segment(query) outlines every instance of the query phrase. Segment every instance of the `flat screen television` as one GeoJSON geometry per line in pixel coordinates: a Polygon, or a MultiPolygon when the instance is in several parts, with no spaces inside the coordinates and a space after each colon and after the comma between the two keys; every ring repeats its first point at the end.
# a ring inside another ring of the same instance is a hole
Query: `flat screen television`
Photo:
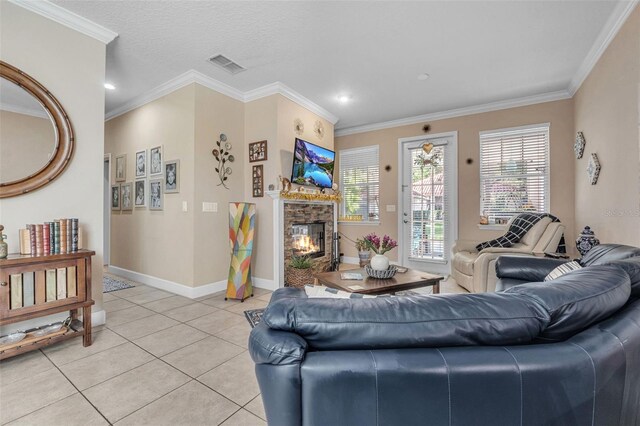
{"type": "Polygon", "coordinates": [[[333,176],[335,160],[335,152],[303,140],[296,137],[292,169],[291,182],[296,184],[305,185],[312,185],[324,188],[331,188],[333,181],[333,176]]]}

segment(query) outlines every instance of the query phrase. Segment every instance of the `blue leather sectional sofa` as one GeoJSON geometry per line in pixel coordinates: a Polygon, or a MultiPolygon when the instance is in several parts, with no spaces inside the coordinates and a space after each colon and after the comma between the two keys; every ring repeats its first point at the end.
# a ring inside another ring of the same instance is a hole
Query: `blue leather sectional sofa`
{"type": "MultiPolygon", "coordinates": [[[[550,282],[526,283],[536,267],[529,264],[519,276],[513,263],[509,269],[509,280],[521,279],[504,292],[494,293],[362,299],[308,299],[303,290],[286,288],[275,291],[261,323],[251,333],[249,344],[269,425],[593,425],[640,425],[640,249],[615,245],[613,253],[602,245],[600,261],[550,282]]],[[[539,264],[535,282],[552,266],[544,259],[528,259],[539,264]]]]}

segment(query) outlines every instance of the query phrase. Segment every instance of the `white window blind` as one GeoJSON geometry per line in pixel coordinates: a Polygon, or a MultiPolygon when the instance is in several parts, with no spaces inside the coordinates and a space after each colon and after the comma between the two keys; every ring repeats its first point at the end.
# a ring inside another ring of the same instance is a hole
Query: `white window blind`
{"type": "Polygon", "coordinates": [[[481,214],[489,216],[490,223],[495,223],[495,219],[508,219],[516,214],[524,212],[549,212],[549,123],[518,128],[480,132],[480,166],[481,214]]]}
{"type": "Polygon", "coordinates": [[[341,217],[349,220],[367,222],[371,221],[375,222],[379,221],[379,149],[378,145],[360,148],[348,149],[339,151],[339,183],[343,198],[341,209],[341,217]]]}

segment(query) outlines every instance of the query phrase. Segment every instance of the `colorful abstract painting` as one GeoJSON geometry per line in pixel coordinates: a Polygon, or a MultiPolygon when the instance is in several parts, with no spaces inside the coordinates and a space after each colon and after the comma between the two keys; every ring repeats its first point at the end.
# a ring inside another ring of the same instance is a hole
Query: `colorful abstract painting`
{"type": "Polygon", "coordinates": [[[229,240],[231,252],[231,262],[229,272],[226,298],[244,300],[252,295],[251,268],[251,261],[253,246],[254,229],[256,209],[255,204],[237,202],[229,204],[229,240]]]}

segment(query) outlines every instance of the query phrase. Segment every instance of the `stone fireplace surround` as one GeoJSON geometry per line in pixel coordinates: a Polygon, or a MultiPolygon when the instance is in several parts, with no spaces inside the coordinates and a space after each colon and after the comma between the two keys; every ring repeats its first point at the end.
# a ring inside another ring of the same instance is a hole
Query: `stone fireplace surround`
{"type": "Polygon", "coordinates": [[[338,204],[331,201],[315,201],[288,199],[281,198],[279,191],[267,191],[267,195],[274,199],[274,227],[274,281],[277,287],[284,287],[287,265],[292,255],[292,246],[291,225],[298,223],[303,223],[319,221],[325,222],[325,254],[321,257],[314,258],[314,271],[323,271],[330,265],[332,250],[332,240],[333,232],[337,230],[338,204]]]}

